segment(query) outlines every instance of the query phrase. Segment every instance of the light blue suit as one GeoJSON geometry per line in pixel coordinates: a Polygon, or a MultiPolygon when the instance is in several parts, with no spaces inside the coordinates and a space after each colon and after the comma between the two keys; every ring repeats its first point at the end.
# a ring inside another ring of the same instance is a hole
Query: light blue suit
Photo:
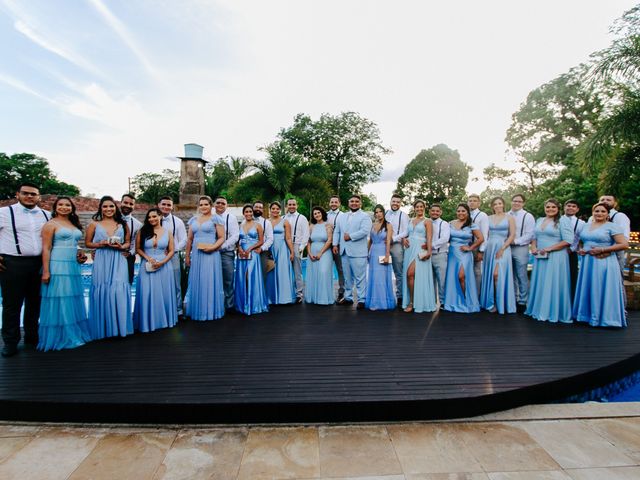
{"type": "Polygon", "coordinates": [[[357,302],[365,302],[366,296],[366,278],[368,247],[368,236],[372,226],[371,217],[361,210],[340,215],[337,220],[333,235],[333,245],[338,246],[345,278],[345,300],[353,301],[354,285],[357,292],[357,302]],[[348,233],[351,239],[347,242],[344,238],[344,233],[348,233]]]}

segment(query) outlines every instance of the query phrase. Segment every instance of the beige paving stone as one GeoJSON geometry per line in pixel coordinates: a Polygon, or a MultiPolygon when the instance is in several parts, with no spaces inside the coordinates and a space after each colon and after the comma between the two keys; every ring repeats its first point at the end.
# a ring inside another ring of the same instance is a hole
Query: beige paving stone
{"type": "Polygon", "coordinates": [[[405,474],[427,473],[482,472],[482,467],[464,442],[462,436],[463,426],[452,424],[420,424],[416,425],[396,425],[387,427],[392,443],[405,474]]]}
{"type": "Polygon", "coordinates": [[[238,476],[238,480],[286,479],[305,478],[317,478],[320,474],[318,438],[317,428],[303,427],[297,428],[283,428],[251,429],[247,438],[238,476]]]}
{"type": "Polygon", "coordinates": [[[578,420],[565,420],[555,421],[531,422],[521,422],[517,424],[527,432],[564,468],[604,467],[634,465],[635,461],[624,453],[622,449],[618,449],[583,422],[578,420]]]}
{"type": "Polygon", "coordinates": [[[617,417],[640,416],[640,402],[598,403],[600,402],[584,402],[586,403],[562,404],[529,405],[513,409],[471,418],[469,421],[500,421],[562,419],[589,418],[604,418],[617,417]]]}
{"type": "Polygon", "coordinates": [[[540,471],[518,472],[501,472],[489,473],[489,479],[492,480],[571,480],[571,477],[563,471],[540,471]]]}
{"type": "Polygon", "coordinates": [[[485,423],[481,424],[469,424],[463,425],[462,436],[466,444],[486,472],[522,471],[537,470],[557,470],[561,468],[542,447],[523,430],[512,425],[497,423],[485,423]]]}
{"type": "MultiPolygon", "coordinates": [[[[317,480],[406,480],[406,477],[403,475],[384,475],[382,476],[376,476],[354,477],[328,477],[320,478],[317,480]]],[[[306,479],[297,479],[300,480],[308,480],[306,479]]]]}
{"type": "Polygon", "coordinates": [[[232,430],[194,431],[193,430],[180,432],[155,475],[154,480],[198,480],[202,479],[217,480],[235,479],[238,474],[248,433],[246,429],[234,429],[232,430]]]}
{"type": "Polygon", "coordinates": [[[33,437],[26,437],[0,437],[0,463],[7,459],[11,455],[18,451],[31,441],[33,437]]]}
{"type": "Polygon", "coordinates": [[[148,433],[131,435],[109,434],[102,438],[91,453],[79,466],[68,479],[70,480],[90,480],[134,479],[138,480],[151,479],[163,460],[176,436],[177,432],[148,433]]]}
{"type": "Polygon", "coordinates": [[[612,467],[610,468],[592,468],[588,469],[566,470],[572,480],[636,480],[640,479],[640,467],[612,467]]]}
{"type": "Polygon", "coordinates": [[[622,418],[608,419],[588,420],[584,422],[615,446],[624,450],[626,454],[640,464],[640,418],[622,418]]]}
{"type": "Polygon", "coordinates": [[[30,437],[36,435],[40,431],[40,427],[36,426],[30,426],[8,425],[0,425],[0,438],[11,437],[16,437],[25,436],[30,437]]]}
{"type": "Polygon", "coordinates": [[[67,479],[70,475],[92,451],[99,441],[99,436],[91,434],[79,435],[72,433],[49,433],[35,437],[20,449],[0,463],[0,479],[59,480],[67,479]]]}
{"type": "Polygon", "coordinates": [[[373,426],[360,426],[356,427],[319,427],[320,455],[320,466],[322,476],[331,477],[358,477],[376,475],[395,475],[403,473],[387,431],[385,427],[373,426]]]}
{"type": "Polygon", "coordinates": [[[432,473],[414,474],[406,475],[406,480],[489,480],[489,477],[484,473],[475,472],[469,473],[460,472],[456,473],[432,473]]]}

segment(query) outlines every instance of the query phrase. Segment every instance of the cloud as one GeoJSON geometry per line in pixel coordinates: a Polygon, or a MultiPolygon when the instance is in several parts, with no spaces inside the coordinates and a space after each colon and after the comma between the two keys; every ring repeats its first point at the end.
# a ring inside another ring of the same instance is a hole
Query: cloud
{"type": "Polygon", "coordinates": [[[38,92],[24,83],[20,80],[12,77],[6,74],[0,73],[0,82],[1,82],[13,88],[38,98],[44,101],[53,105],[60,106],[57,101],[46,96],[38,92]]]}

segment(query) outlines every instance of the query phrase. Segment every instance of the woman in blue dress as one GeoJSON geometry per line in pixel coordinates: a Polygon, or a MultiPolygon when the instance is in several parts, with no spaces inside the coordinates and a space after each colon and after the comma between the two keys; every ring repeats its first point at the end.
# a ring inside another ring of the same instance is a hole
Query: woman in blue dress
{"type": "Polygon", "coordinates": [[[512,266],[511,250],[510,246],[515,237],[515,217],[505,214],[505,203],[503,197],[496,197],[491,202],[493,214],[489,216],[489,234],[485,244],[486,245],[483,260],[483,269],[480,302],[481,307],[491,312],[497,312],[501,314],[516,312],[516,305],[512,266]]]}
{"type": "Polygon", "coordinates": [[[307,245],[307,261],[304,296],[306,303],[329,305],[335,303],[333,280],[333,265],[332,246],[333,228],[331,224],[327,222],[327,212],[321,207],[316,206],[312,209],[309,241],[307,245]]]}
{"type": "Polygon", "coordinates": [[[548,199],[544,205],[545,217],[537,219],[535,230],[535,236],[531,243],[531,251],[534,256],[534,260],[527,306],[525,314],[541,321],[572,323],[571,296],[571,285],[569,263],[569,257],[567,249],[572,243],[574,236],[569,217],[561,216],[561,205],[556,199],[548,199]]]}
{"type": "Polygon", "coordinates": [[[151,208],[146,214],[144,222],[136,237],[136,252],[142,259],[138,273],[133,318],[134,330],[142,332],[150,332],[158,329],[171,327],[175,326],[178,320],[176,297],[175,278],[170,261],[174,254],[174,247],[173,236],[161,225],[162,213],[158,208],[151,208]]]}
{"type": "Polygon", "coordinates": [[[397,307],[393,286],[392,277],[392,268],[390,256],[390,251],[393,232],[393,227],[385,220],[385,208],[381,205],[374,206],[374,220],[369,239],[368,273],[365,308],[372,310],[391,310],[397,307]]]}
{"type": "Polygon", "coordinates": [[[616,256],[611,253],[628,248],[628,242],[619,227],[608,220],[610,207],[603,203],[597,203],[592,210],[592,220],[584,226],[580,235],[580,241],[582,245],[578,252],[582,257],[577,283],[573,306],[573,317],[580,322],[586,322],[595,327],[626,327],[625,296],[619,264],[616,256]]]}
{"type": "Polygon", "coordinates": [[[83,255],[78,253],[78,243],[82,236],[82,227],[76,212],[75,206],[69,197],[57,197],[52,207],[52,219],[43,226],[42,232],[43,250],[42,255],[43,261],[38,349],[44,351],[75,348],[91,340],[88,327],[80,265],[83,255]]]}
{"type": "Polygon", "coordinates": [[[128,274],[128,267],[126,258],[121,254],[129,249],[130,241],[130,232],[113,198],[109,196],[104,196],[100,200],[98,209],[87,229],[85,245],[89,248],[95,249],[89,304],[89,329],[92,339],[99,339],[108,337],[119,336],[123,337],[133,333],[133,328],[131,306],[131,293],[128,274]]]}
{"type": "Polygon", "coordinates": [[[403,271],[403,307],[405,312],[432,312],[436,310],[436,297],[431,263],[432,233],[432,223],[430,219],[425,218],[426,204],[423,200],[416,200],[413,205],[414,215],[408,226],[408,237],[403,239],[404,250],[403,271]]]}
{"type": "Polygon", "coordinates": [[[273,229],[273,241],[270,251],[272,255],[275,267],[267,273],[266,286],[267,296],[269,304],[292,304],[296,302],[295,279],[293,267],[294,249],[291,237],[291,226],[281,215],[281,205],[277,202],[270,203],[270,215],[269,220],[273,229]]]}
{"type": "Polygon", "coordinates": [[[473,251],[479,247],[484,240],[483,236],[478,227],[471,222],[470,210],[467,205],[462,203],[457,206],[456,213],[456,220],[450,221],[450,240],[445,287],[444,309],[453,312],[467,313],[478,312],[480,308],[479,300],[473,267],[473,251]]]}
{"type": "Polygon", "coordinates": [[[254,221],[252,205],[244,205],[242,212],[245,220],[240,224],[239,243],[237,248],[236,265],[234,279],[234,291],[235,307],[238,312],[249,315],[267,312],[268,306],[261,266],[260,255],[260,248],[264,241],[264,233],[261,225],[254,221]]]}
{"type": "Polygon", "coordinates": [[[188,221],[189,229],[185,254],[185,264],[189,267],[188,286],[185,298],[185,315],[193,320],[201,321],[218,319],[224,316],[225,312],[224,293],[222,275],[222,263],[219,249],[225,241],[224,222],[220,216],[212,212],[213,202],[209,196],[200,196],[198,204],[199,215],[193,217],[188,221]]]}

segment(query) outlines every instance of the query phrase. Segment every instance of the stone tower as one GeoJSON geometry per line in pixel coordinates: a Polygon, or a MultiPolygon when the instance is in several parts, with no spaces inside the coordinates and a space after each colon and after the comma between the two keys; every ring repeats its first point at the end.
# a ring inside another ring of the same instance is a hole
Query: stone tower
{"type": "Polygon", "coordinates": [[[205,184],[204,167],[206,162],[202,157],[203,151],[203,147],[193,143],[185,144],[185,157],[179,157],[181,160],[179,204],[186,207],[195,207],[200,196],[204,195],[205,189],[205,184]]]}

